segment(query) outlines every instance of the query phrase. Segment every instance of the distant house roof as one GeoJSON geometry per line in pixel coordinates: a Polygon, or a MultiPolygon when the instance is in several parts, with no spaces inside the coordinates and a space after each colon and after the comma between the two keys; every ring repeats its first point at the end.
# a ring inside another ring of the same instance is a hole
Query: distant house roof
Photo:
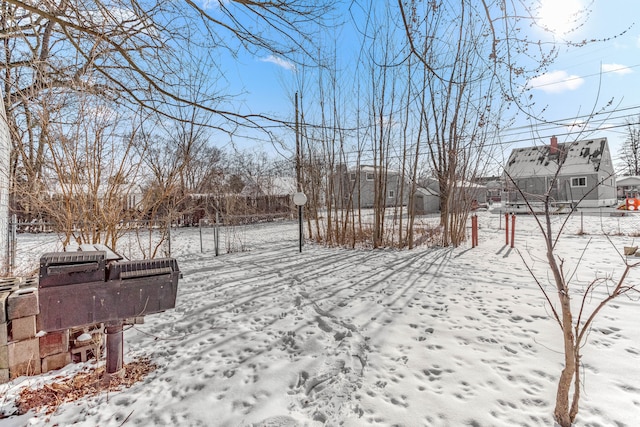
{"type": "Polygon", "coordinates": [[[247,183],[241,193],[242,195],[251,196],[278,196],[293,195],[296,191],[296,179],[293,177],[251,177],[251,182],[247,183]]]}
{"type": "MultiPolygon", "coordinates": [[[[488,185],[485,185],[468,181],[457,180],[450,184],[454,189],[475,189],[479,190],[486,189],[488,185]]],[[[439,183],[437,179],[429,177],[424,179],[423,181],[426,187],[434,194],[440,194],[439,183]]]]}
{"type": "Polygon", "coordinates": [[[430,196],[439,197],[439,193],[437,190],[430,188],[416,187],[416,192],[417,194],[421,194],[426,196],[430,196]]]}
{"type": "Polygon", "coordinates": [[[618,187],[631,187],[640,186],[640,176],[623,176],[625,177],[620,177],[616,179],[616,183],[618,187]]]}
{"type": "Polygon", "coordinates": [[[571,175],[598,171],[604,154],[607,149],[607,138],[601,138],[565,143],[558,143],[555,154],[550,145],[545,145],[514,149],[509,158],[505,170],[512,178],[534,176],[551,176],[556,173],[559,161],[562,161],[562,175],[571,175]]]}

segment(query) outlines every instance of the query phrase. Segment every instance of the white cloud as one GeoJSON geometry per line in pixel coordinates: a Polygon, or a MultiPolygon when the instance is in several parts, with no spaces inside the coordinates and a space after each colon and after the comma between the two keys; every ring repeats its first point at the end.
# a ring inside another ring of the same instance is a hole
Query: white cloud
{"type": "Polygon", "coordinates": [[[287,70],[293,71],[297,68],[294,66],[296,65],[291,62],[273,55],[269,55],[269,56],[259,59],[264,62],[269,62],[277,65],[287,70]]]}
{"type": "Polygon", "coordinates": [[[547,93],[560,93],[565,91],[576,90],[584,83],[584,79],[576,75],[570,75],[565,71],[553,71],[531,79],[528,84],[529,88],[533,89],[537,89],[547,93]]]}
{"type": "Polygon", "coordinates": [[[633,70],[626,66],[618,64],[613,63],[611,64],[602,64],[602,71],[606,73],[610,72],[616,74],[623,75],[628,74],[633,72],[633,70]]]}

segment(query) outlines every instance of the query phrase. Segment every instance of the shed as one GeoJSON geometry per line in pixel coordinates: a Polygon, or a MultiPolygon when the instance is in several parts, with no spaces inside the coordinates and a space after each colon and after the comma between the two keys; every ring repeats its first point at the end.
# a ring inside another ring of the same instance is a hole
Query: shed
{"type": "Polygon", "coordinates": [[[617,178],[616,182],[617,190],[617,197],[621,199],[629,197],[630,198],[638,198],[640,195],[640,176],[626,176],[617,178]]]}

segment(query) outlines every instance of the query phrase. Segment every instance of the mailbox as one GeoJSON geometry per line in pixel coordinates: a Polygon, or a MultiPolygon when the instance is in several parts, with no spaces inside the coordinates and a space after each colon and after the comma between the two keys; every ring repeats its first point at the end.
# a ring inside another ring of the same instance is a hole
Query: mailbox
{"type": "Polygon", "coordinates": [[[38,329],[47,332],[77,327],[89,324],[104,323],[106,336],[106,379],[123,372],[123,323],[125,319],[161,312],[175,307],[178,280],[181,276],[176,260],[172,258],[132,261],[121,261],[121,257],[108,249],[100,250],[94,245],[85,245],[89,249],[76,252],[60,252],[43,254],[40,261],[38,329]]]}
{"type": "Polygon", "coordinates": [[[135,261],[124,261],[106,262],[106,252],[102,251],[46,253],[42,256],[40,262],[39,293],[40,316],[38,328],[47,332],[98,323],[113,322],[121,322],[125,319],[164,311],[175,307],[178,280],[180,273],[176,259],[169,258],[135,261]]]}
{"type": "Polygon", "coordinates": [[[106,276],[106,272],[105,253],[100,251],[89,251],[87,252],[69,252],[47,253],[42,256],[40,261],[39,286],[41,288],[64,285],[104,281],[106,276]]]}
{"type": "Polygon", "coordinates": [[[117,311],[119,319],[131,318],[164,311],[175,307],[178,280],[180,273],[176,260],[172,258],[157,259],[134,261],[123,261],[110,264],[108,272],[107,289],[117,289],[118,294],[117,298],[118,302],[117,311]]]}

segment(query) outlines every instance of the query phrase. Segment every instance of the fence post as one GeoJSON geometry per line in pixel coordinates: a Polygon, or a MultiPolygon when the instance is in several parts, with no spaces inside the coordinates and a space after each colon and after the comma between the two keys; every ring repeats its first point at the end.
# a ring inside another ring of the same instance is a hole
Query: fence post
{"type": "Polygon", "coordinates": [[[509,245],[509,216],[508,212],[505,212],[505,230],[506,240],[505,244],[508,245],[509,245]]]}
{"type": "Polygon", "coordinates": [[[478,217],[479,216],[475,215],[475,246],[479,246],[479,232],[478,217]]]}
{"type": "Polygon", "coordinates": [[[203,253],[203,247],[202,230],[202,224],[203,218],[199,219],[199,229],[200,247],[201,253],[203,253]]]}
{"type": "Polygon", "coordinates": [[[216,211],[216,219],[214,233],[214,238],[215,254],[216,258],[219,254],[219,213],[220,212],[216,211]]]}
{"type": "Polygon", "coordinates": [[[475,248],[475,219],[474,215],[471,215],[471,240],[472,248],[475,248]]]}
{"type": "Polygon", "coordinates": [[[512,218],[511,235],[511,248],[514,248],[515,236],[515,229],[516,215],[514,214],[512,214],[512,218]]]}
{"type": "Polygon", "coordinates": [[[11,229],[14,221],[12,216],[11,222],[7,228],[6,233],[7,231],[6,240],[6,247],[1,249],[5,251],[5,258],[2,266],[4,271],[11,273],[10,267],[11,265],[10,257],[11,253],[11,229]]]}
{"type": "Polygon", "coordinates": [[[167,229],[168,241],[168,256],[171,257],[171,221],[170,222],[169,220],[167,229]]]}
{"type": "Polygon", "coordinates": [[[472,248],[474,248],[479,245],[478,244],[478,228],[477,215],[472,215],[471,218],[472,233],[471,234],[472,244],[472,248]]]}
{"type": "Polygon", "coordinates": [[[9,257],[9,272],[12,273],[14,272],[16,260],[17,242],[17,214],[12,215],[11,223],[9,241],[10,249],[9,247],[10,252],[9,257]]]}

